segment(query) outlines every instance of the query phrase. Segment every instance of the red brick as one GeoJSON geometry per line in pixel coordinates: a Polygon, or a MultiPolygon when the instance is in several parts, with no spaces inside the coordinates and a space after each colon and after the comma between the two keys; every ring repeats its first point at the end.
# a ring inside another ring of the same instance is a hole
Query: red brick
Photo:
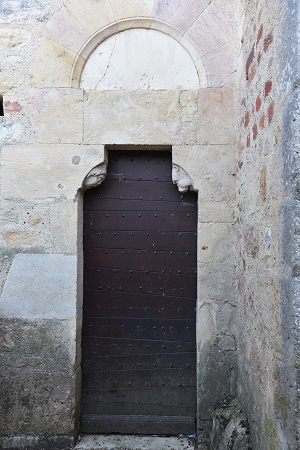
{"type": "Polygon", "coordinates": [[[248,80],[251,84],[251,82],[255,76],[256,72],[256,66],[254,63],[251,68],[250,72],[248,76],[248,80]]]}
{"type": "Polygon", "coordinates": [[[265,126],[265,116],[263,113],[260,119],[259,124],[260,128],[264,128],[265,126]]]}
{"type": "Polygon", "coordinates": [[[264,52],[267,52],[273,41],[273,34],[271,33],[269,33],[264,40],[264,42],[263,46],[264,52]]]}
{"type": "Polygon", "coordinates": [[[250,136],[249,134],[247,137],[246,145],[248,149],[250,146],[251,141],[250,136]]]}
{"type": "Polygon", "coordinates": [[[254,45],[247,59],[246,64],[246,78],[248,78],[249,74],[249,70],[252,63],[253,63],[254,57],[254,45]]]}
{"type": "Polygon", "coordinates": [[[245,129],[248,125],[250,120],[250,114],[248,110],[245,114],[245,118],[244,121],[245,129]]]}
{"type": "Polygon", "coordinates": [[[275,107],[273,100],[268,109],[268,123],[270,124],[272,121],[274,114],[274,105],[275,107]]]}
{"type": "Polygon", "coordinates": [[[262,53],[259,51],[257,58],[257,60],[258,66],[260,64],[262,56],[262,53]]]}
{"type": "Polygon", "coordinates": [[[18,112],[22,111],[23,107],[17,102],[4,101],[4,108],[6,112],[18,112]]]}
{"type": "Polygon", "coordinates": [[[271,82],[270,80],[266,82],[265,85],[264,92],[264,96],[267,97],[271,91],[272,87],[272,80],[271,82]]]}
{"type": "Polygon", "coordinates": [[[255,124],[252,129],[253,133],[253,140],[255,141],[257,138],[258,132],[258,128],[256,124],[255,124]]]}
{"type": "Polygon", "coordinates": [[[261,24],[261,25],[258,32],[256,45],[258,45],[259,42],[262,37],[263,33],[263,24],[261,24]]]}
{"type": "Polygon", "coordinates": [[[256,103],[256,112],[258,112],[260,110],[262,103],[260,96],[257,96],[256,103]]]}

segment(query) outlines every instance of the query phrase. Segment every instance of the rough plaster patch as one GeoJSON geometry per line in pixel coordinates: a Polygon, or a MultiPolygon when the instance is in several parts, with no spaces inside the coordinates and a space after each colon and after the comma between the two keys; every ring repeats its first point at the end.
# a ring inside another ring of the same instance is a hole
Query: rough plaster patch
{"type": "Polygon", "coordinates": [[[123,89],[133,90],[138,89],[197,89],[199,85],[199,79],[193,61],[185,49],[174,39],[162,33],[153,30],[137,29],[131,29],[111,37],[94,50],[90,56],[84,68],[81,79],[81,88],[86,89],[98,89],[102,90],[123,89]]]}
{"type": "Polygon", "coordinates": [[[16,21],[21,24],[26,23],[32,20],[40,22],[44,22],[48,17],[48,12],[46,7],[41,1],[37,0],[3,0],[0,7],[0,23],[15,23],[16,21]]]}
{"type": "Polygon", "coordinates": [[[2,318],[52,318],[65,319],[76,316],[76,310],[77,260],[76,256],[31,254],[20,254],[15,256],[6,281],[4,287],[0,302],[0,313],[2,318]]]}
{"type": "Polygon", "coordinates": [[[20,231],[7,231],[2,233],[1,233],[7,245],[16,247],[31,246],[35,244],[39,241],[39,237],[37,233],[32,232],[20,231]]]}

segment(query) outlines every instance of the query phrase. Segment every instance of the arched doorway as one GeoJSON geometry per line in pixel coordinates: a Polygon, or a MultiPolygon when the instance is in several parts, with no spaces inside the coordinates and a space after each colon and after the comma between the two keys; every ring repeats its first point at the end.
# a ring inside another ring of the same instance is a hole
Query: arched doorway
{"type": "Polygon", "coordinates": [[[196,402],[196,309],[197,287],[197,194],[193,192],[179,193],[171,178],[172,164],[170,151],[133,151],[110,151],[108,176],[100,187],[86,191],[84,198],[84,271],[83,350],[82,366],[83,370],[81,430],[85,433],[195,434],[196,402]]]}

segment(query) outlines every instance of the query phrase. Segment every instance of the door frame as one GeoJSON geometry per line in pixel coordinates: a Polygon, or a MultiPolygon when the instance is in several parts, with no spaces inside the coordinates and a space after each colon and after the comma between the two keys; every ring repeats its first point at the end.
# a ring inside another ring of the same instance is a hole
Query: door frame
{"type": "MultiPolygon", "coordinates": [[[[83,182],[82,186],[78,194],[78,253],[78,291],[77,314],[77,364],[81,367],[81,358],[82,354],[81,345],[82,321],[83,293],[83,277],[84,273],[83,254],[83,210],[84,192],[88,189],[99,186],[106,177],[105,165],[107,167],[109,163],[108,152],[127,150],[144,151],[170,151],[171,155],[173,184],[177,184],[178,191],[182,189],[179,185],[183,177],[185,184],[190,183],[186,188],[187,191],[189,187],[194,191],[198,192],[193,186],[192,180],[184,169],[173,161],[173,157],[172,146],[168,145],[104,145],[104,160],[98,164],[103,175],[93,184],[83,182]],[[174,173],[174,165],[176,169],[174,173]]],[[[81,387],[81,369],[80,371],[80,378],[77,382],[76,395],[76,410],[75,414],[76,420],[77,435],[79,435],[80,429],[81,387]]],[[[199,363],[198,358],[198,323],[197,319],[198,311],[198,293],[199,273],[198,252],[196,248],[197,258],[197,287],[196,310],[196,368],[199,363]]],[[[199,382],[197,369],[196,378],[196,382],[197,400],[198,398],[198,388],[199,382]]],[[[90,172],[93,176],[96,168],[91,168],[85,179],[90,178],[90,172]]],[[[199,222],[199,216],[198,214],[197,227],[197,246],[198,248],[199,222]]],[[[197,209],[199,209],[199,198],[198,196],[197,209]]],[[[196,430],[197,428],[197,416],[196,418],[196,430]]],[[[197,401],[197,410],[198,408],[198,399],[197,401]]]]}

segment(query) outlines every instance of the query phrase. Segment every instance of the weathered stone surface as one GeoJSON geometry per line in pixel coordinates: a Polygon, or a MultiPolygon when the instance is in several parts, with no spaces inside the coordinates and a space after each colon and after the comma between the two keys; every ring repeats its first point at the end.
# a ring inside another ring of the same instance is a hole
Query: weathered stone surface
{"type": "Polygon", "coordinates": [[[1,298],[0,305],[0,315],[4,318],[53,318],[68,319],[76,316],[76,290],[77,268],[76,264],[77,260],[76,256],[25,254],[20,254],[15,256],[6,281],[1,298]]]}
{"type": "Polygon", "coordinates": [[[199,222],[210,222],[219,223],[217,222],[226,223],[233,223],[234,218],[233,217],[233,208],[231,204],[226,202],[216,202],[210,201],[212,202],[201,201],[201,197],[200,199],[198,208],[199,210],[199,222]]]}
{"type": "Polygon", "coordinates": [[[225,44],[206,54],[201,58],[201,61],[204,65],[206,70],[207,86],[210,87],[233,87],[236,85],[237,77],[237,62],[235,56],[235,44],[234,40],[229,41],[231,42],[225,44]]]}
{"type": "Polygon", "coordinates": [[[47,436],[23,435],[21,436],[8,436],[0,437],[0,444],[3,450],[16,450],[16,448],[19,450],[39,450],[43,449],[56,450],[70,450],[73,446],[74,442],[74,438],[71,436],[47,436]]]}
{"type": "Polygon", "coordinates": [[[17,221],[18,217],[14,210],[0,210],[0,224],[3,225],[9,223],[13,223],[17,221]]]}
{"type": "Polygon", "coordinates": [[[39,237],[37,233],[32,232],[20,231],[6,231],[1,233],[2,236],[4,240],[8,245],[17,247],[30,246],[34,245],[35,244],[39,241],[39,237]]]}
{"type": "Polygon", "coordinates": [[[41,436],[44,435],[56,436],[63,435],[71,435],[74,431],[74,399],[75,377],[70,374],[56,373],[25,373],[16,370],[8,373],[2,372],[0,376],[1,381],[0,430],[0,434],[8,436],[33,435],[41,436]]]}
{"type": "Polygon", "coordinates": [[[0,318],[0,358],[2,371],[6,373],[10,371],[21,371],[26,374],[35,373],[54,373],[58,371],[66,374],[74,367],[76,358],[76,337],[75,333],[76,323],[76,319],[52,319],[0,318]]]}
{"type": "Polygon", "coordinates": [[[111,90],[124,90],[153,89],[157,90],[176,89],[197,89],[199,85],[198,75],[192,59],[185,49],[175,40],[167,35],[153,30],[137,29],[131,29],[109,38],[93,51],[84,68],[81,78],[81,88],[86,89],[111,90]]]}
{"type": "Polygon", "coordinates": [[[210,2],[210,3],[199,17],[191,26],[185,35],[192,40],[197,45],[200,57],[216,49],[233,40],[233,35],[224,15],[220,9],[214,2],[210,2]]]}
{"type": "MultiPolygon", "coordinates": [[[[89,32],[90,36],[102,28],[111,23],[114,22],[115,18],[110,0],[103,0],[96,2],[93,0],[86,0],[83,2],[80,0],[66,0],[65,4],[68,10],[71,12],[72,16],[76,18],[78,22],[83,28],[89,32]]],[[[59,22],[63,23],[61,16],[59,16],[59,22]]],[[[66,34],[70,33],[66,30],[66,34]]],[[[129,1],[124,4],[130,3],[129,1]]],[[[61,11],[59,14],[63,13],[61,11]]]]}
{"type": "Polygon", "coordinates": [[[198,247],[198,260],[200,264],[209,262],[228,263],[235,260],[235,237],[233,231],[233,227],[231,224],[215,223],[202,223],[199,230],[198,247]]]}
{"type": "Polygon", "coordinates": [[[51,244],[51,249],[53,253],[76,254],[79,250],[78,234],[80,233],[80,228],[79,207],[78,202],[70,201],[58,201],[60,202],[55,202],[50,205],[50,222],[51,244]]]}
{"type": "Polygon", "coordinates": [[[233,146],[217,145],[186,145],[182,146],[176,144],[173,148],[173,163],[177,164],[184,168],[191,178],[193,183],[194,188],[198,191],[200,202],[223,201],[233,200],[235,195],[235,187],[236,183],[235,172],[235,159],[233,146]]]}
{"type": "Polygon", "coordinates": [[[154,0],[129,0],[125,2],[122,0],[110,0],[111,5],[113,10],[115,20],[119,20],[130,17],[130,18],[135,17],[143,16],[144,17],[152,17],[153,14],[154,0]]]}
{"type": "Polygon", "coordinates": [[[215,411],[213,420],[212,439],[212,450],[249,450],[250,446],[250,433],[248,421],[237,401],[233,400],[230,404],[221,407],[215,411]]]}
{"type": "Polygon", "coordinates": [[[29,0],[25,1],[13,0],[4,0],[1,6],[0,19],[0,23],[14,23],[17,17],[19,23],[27,23],[31,21],[43,22],[47,19],[49,15],[46,7],[44,3],[40,0],[29,0]]]}
{"type": "Polygon", "coordinates": [[[72,66],[76,58],[76,54],[70,50],[54,41],[45,37],[39,41],[39,46],[35,54],[35,58],[30,67],[31,86],[35,88],[68,88],[70,85],[70,78],[72,66]],[[49,67],[55,67],[55,70],[49,70],[49,67]]]}
{"type": "Polygon", "coordinates": [[[84,119],[84,144],[100,143],[111,144],[147,144],[151,145],[164,144],[169,145],[173,143],[191,144],[195,143],[198,117],[198,95],[197,91],[168,90],[164,91],[87,91],[85,96],[84,119]]]}
{"type": "Polygon", "coordinates": [[[65,7],[64,7],[50,19],[47,24],[44,31],[44,35],[53,41],[58,42],[61,46],[65,47],[75,53],[78,53],[90,36],[90,34],[80,22],[77,18],[73,16],[69,10],[65,7]]]}
{"type": "Polygon", "coordinates": [[[234,89],[230,88],[213,88],[209,89],[199,89],[199,118],[197,142],[200,144],[234,144],[236,140],[236,116],[235,93],[234,89]]]}
{"type": "Polygon", "coordinates": [[[199,268],[199,297],[203,300],[201,301],[208,300],[219,302],[229,302],[236,303],[235,284],[236,279],[235,274],[234,260],[227,263],[229,264],[223,264],[210,262],[205,264],[201,264],[199,268]]]}
{"type": "Polygon", "coordinates": [[[169,448],[173,450],[194,450],[195,447],[192,439],[185,438],[152,436],[132,436],[122,435],[96,436],[91,435],[85,436],[77,443],[75,450],[90,450],[91,448],[100,450],[139,450],[142,448],[149,450],[163,450],[169,448]]]}
{"type": "Polygon", "coordinates": [[[30,100],[30,105],[29,114],[31,125],[31,131],[36,141],[40,143],[55,143],[78,144],[82,144],[83,122],[83,91],[72,89],[53,89],[38,89],[34,90],[30,100]]]}
{"type": "Polygon", "coordinates": [[[189,7],[187,9],[183,1],[177,0],[171,2],[167,0],[156,0],[154,10],[154,17],[164,21],[170,23],[181,31],[186,32],[191,26],[195,21],[202,13],[208,5],[210,3],[209,0],[194,0],[189,3],[189,7]]]}
{"type": "Polygon", "coordinates": [[[2,197],[10,199],[13,198],[23,199],[27,201],[31,199],[53,198],[74,199],[82,184],[83,179],[90,170],[99,163],[104,161],[104,147],[97,145],[93,146],[61,145],[34,145],[30,146],[10,146],[2,148],[1,154],[2,174],[2,197]],[[22,183],[18,182],[22,179],[22,183]]]}

